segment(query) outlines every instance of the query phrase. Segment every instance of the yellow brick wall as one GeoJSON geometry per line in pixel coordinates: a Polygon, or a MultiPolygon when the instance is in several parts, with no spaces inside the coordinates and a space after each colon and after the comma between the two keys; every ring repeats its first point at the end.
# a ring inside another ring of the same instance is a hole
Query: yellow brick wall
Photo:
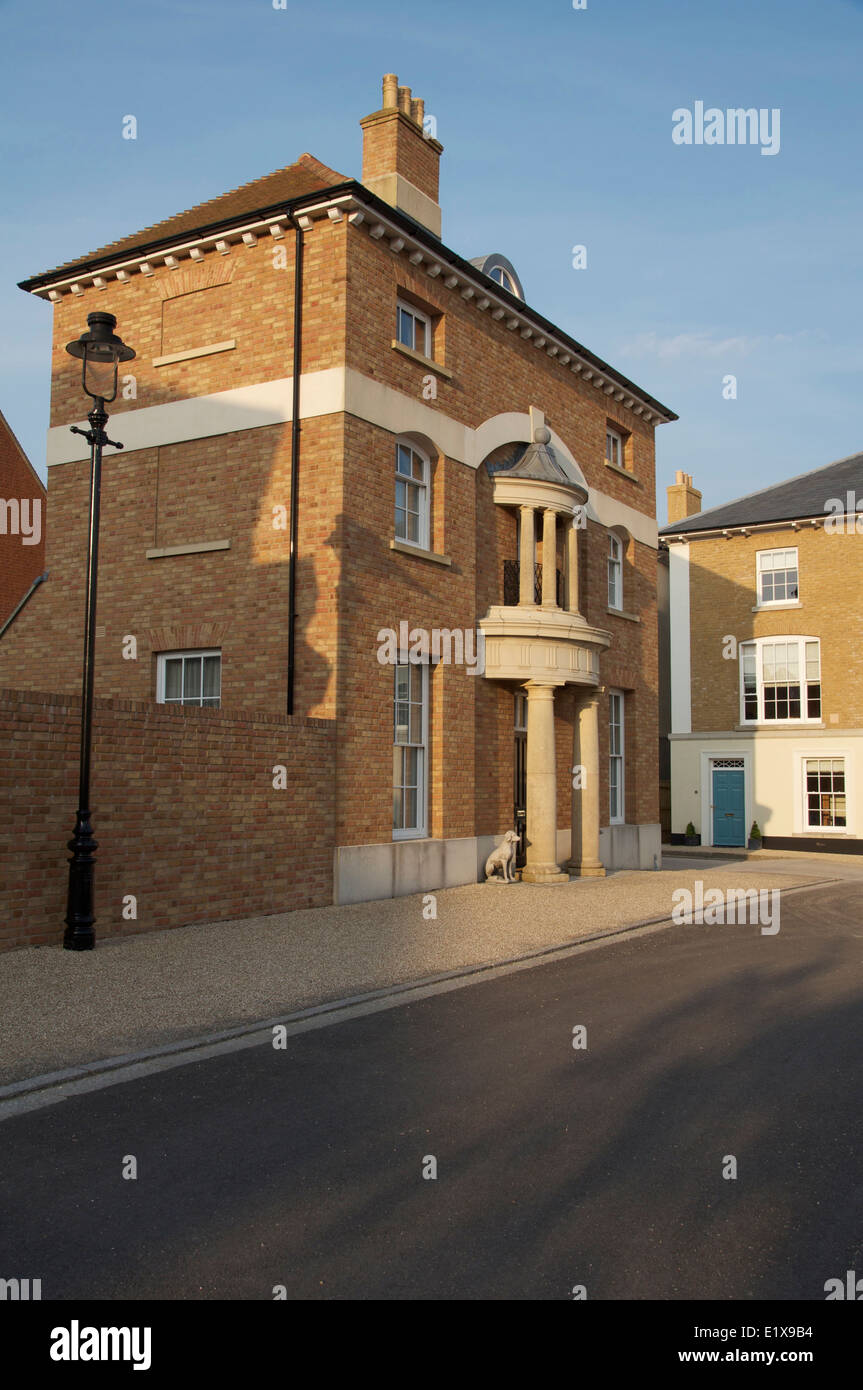
{"type": "Polygon", "coordinates": [[[737,644],[753,638],[788,635],[817,637],[821,642],[822,690],[822,720],[829,727],[853,728],[863,726],[863,645],[859,642],[861,606],[863,602],[863,537],[802,525],[798,531],[786,528],[727,538],[694,539],[690,546],[690,617],[693,732],[730,729],[739,723],[739,660],[722,657],[726,637],[735,637],[737,644]],[[798,554],[800,607],[757,610],[756,551],[797,547],[798,554]]]}

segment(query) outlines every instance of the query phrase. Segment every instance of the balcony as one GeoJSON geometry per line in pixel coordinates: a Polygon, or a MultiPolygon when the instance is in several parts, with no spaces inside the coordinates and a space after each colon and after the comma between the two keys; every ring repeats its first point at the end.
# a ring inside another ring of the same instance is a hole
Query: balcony
{"type": "Polygon", "coordinates": [[[571,612],[562,607],[544,608],[540,604],[518,605],[516,581],[516,602],[490,608],[479,624],[485,638],[484,674],[488,679],[524,682],[531,680],[554,685],[572,684],[594,686],[599,683],[599,654],[611,643],[609,632],[591,627],[580,613],[571,612]]]}

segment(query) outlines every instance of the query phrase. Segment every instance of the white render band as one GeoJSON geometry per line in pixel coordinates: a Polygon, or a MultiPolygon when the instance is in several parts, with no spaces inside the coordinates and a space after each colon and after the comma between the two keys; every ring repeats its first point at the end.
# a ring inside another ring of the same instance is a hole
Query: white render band
{"type": "MultiPolygon", "coordinates": [[[[442,454],[475,469],[492,450],[503,442],[529,442],[532,438],[530,413],[508,412],[490,418],[474,430],[421,402],[349,368],[331,368],[301,376],[300,417],[306,419],[344,412],[394,433],[423,435],[442,454]]],[[[128,452],[290,422],[292,415],[292,377],[276,380],[167,403],[112,413],[112,426],[128,452]]],[[[605,526],[623,525],[636,541],[656,550],[658,543],[657,520],[591,487],[587,507],[587,516],[605,526]]],[[[81,437],[71,434],[68,424],[48,429],[47,460],[48,468],[89,458],[88,447],[81,437]]],[[[579,477],[583,475],[571,452],[553,430],[550,441],[579,477]]],[[[86,420],[70,421],[85,429],[86,420]]]]}

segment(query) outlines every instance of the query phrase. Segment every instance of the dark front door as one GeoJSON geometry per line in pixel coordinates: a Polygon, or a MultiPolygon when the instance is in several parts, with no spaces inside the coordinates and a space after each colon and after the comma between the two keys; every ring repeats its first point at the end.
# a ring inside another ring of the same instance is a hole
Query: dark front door
{"type": "Polygon", "coordinates": [[[745,844],[745,789],[743,768],[714,768],[712,773],[713,785],[713,844],[717,846],[741,846],[745,844]]]}
{"type": "Polygon", "coordinates": [[[516,857],[516,868],[523,868],[526,862],[526,802],[527,696],[515,694],[514,747],[514,827],[519,835],[516,857]]]}

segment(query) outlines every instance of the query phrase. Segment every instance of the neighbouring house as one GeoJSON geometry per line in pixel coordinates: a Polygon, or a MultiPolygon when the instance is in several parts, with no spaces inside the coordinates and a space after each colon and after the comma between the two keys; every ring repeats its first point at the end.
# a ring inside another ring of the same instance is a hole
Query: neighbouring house
{"type": "MultiPolygon", "coordinates": [[[[656,770],[658,669],[654,429],[676,415],[529,306],[517,270],[502,253],[464,259],[442,241],[437,171],[443,146],[424,128],[423,104],[388,74],[381,109],[363,119],[363,181],[340,175],[307,153],[285,168],[25,282],[21,288],[54,304],[54,341],[49,466],[52,512],[49,577],[0,645],[0,686],[44,692],[49,661],[53,693],[77,690],[87,519],[87,447],[69,428],[86,413],[77,366],[64,350],[94,310],[109,310],[138,357],[124,367],[108,431],[125,449],[104,451],[96,690],[115,716],[131,701],[143,720],[181,716],[187,729],[246,715],[273,721],[272,754],[235,771],[223,794],[259,809],[220,826],[219,872],[242,875],[249,846],[272,857],[271,911],[279,910],[279,874],[300,874],[311,850],[326,852],[332,871],[313,901],[354,902],[476,881],[489,850],[515,825],[523,879],[542,883],[617,867],[653,868],[661,848],[656,770]],[[280,722],[329,722],[335,743],[325,758],[279,756],[280,722]],[[289,797],[296,836],[287,866],[271,846],[274,810],[289,797]],[[329,830],[302,820],[327,798],[335,808],[329,830]]],[[[154,779],[144,833],[150,834],[165,799],[195,817],[195,843],[211,844],[206,787],[222,766],[222,756],[190,778],[176,771],[160,786],[146,755],[132,780],[154,779]]],[[[227,915],[217,879],[203,877],[198,902],[175,907],[175,920],[227,915]]],[[[172,888],[182,870],[163,834],[158,849],[162,880],[172,888]]],[[[101,875],[115,850],[111,824],[97,817],[101,875]]],[[[203,862],[186,851],[186,873],[203,862]]]]}
{"type": "Polygon", "coordinates": [[[46,490],[5,418],[0,411],[0,633],[13,621],[17,610],[44,577],[45,543],[46,490]]]}
{"type": "Polygon", "coordinates": [[[863,649],[859,614],[863,592],[863,454],[858,454],[705,511],[690,476],[680,473],[669,493],[669,522],[660,533],[669,561],[672,841],[679,844],[690,821],[704,845],[745,846],[756,821],[765,848],[855,852],[863,850],[863,649]]]}

